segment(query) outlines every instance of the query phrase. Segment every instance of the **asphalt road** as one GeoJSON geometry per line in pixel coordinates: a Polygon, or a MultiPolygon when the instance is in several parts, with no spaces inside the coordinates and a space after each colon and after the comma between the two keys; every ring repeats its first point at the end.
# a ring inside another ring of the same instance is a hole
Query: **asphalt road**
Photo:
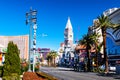
{"type": "Polygon", "coordinates": [[[97,73],[89,72],[76,72],[69,68],[55,67],[57,68],[51,67],[42,67],[41,66],[40,71],[42,71],[55,77],[59,79],[60,80],[120,80],[120,75],[112,75],[114,74],[106,75],[102,75],[97,73]]]}

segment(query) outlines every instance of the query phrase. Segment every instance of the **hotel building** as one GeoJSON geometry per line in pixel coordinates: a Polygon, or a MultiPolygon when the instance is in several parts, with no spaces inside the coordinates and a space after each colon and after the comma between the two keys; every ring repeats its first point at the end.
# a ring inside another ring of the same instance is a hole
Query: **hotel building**
{"type": "MultiPolygon", "coordinates": [[[[20,57],[21,59],[25,59],[28,60],[29,46],[29,35],[22,35],[20,36],[0,36],[0,40],[1,38],[0,43],[1,47],[1,51],[2,53],[2,49],[7,49],[7,48],[9,41],[13,41],[13,43],[17,45],[19,50],[20,50],[20,57]]],[[[1,58],[4,59],[4,57],[1,58]]]]}
{"type": "MultiPolygon", "coordinates": [[[[110,63],[115,63],[119,61],[120,64],[120,29],[115,29],[109,28],[108,30],[107,28],[106,43],[107,47],[106,51],[107,49],[108,58],[110,63]]],[[[103,15],[108,16],[108,17],[112,23],[119,24],[120,24],[120,8],[111,8],[113,9],[109,9],[103,12],[103,15]]],[[[102,30],[93,28],[97,25],[98,21],[96,18],[94,21],[93,19],[93,25],[89,27],[88,32],[90,34],[92,34],[94,32],[101,34],[102,34],[101,32],[101,31],[102,30]]],[[[101,36],[100,38],[99,36],[99,41],[102,42],[102,35],[101,36]]],[[[101,52],[103,53],[102,50],[101,52]]]]}

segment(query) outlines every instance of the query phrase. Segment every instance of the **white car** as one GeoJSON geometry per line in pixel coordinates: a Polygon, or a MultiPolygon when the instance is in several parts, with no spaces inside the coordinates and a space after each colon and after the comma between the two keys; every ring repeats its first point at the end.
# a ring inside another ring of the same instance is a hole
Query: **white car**
{"type": "Polygon", "coordinates": [[[109,66],[109,71],[116,71],[116,66],[109,66]]]}
{"type": "MultiPolygon", "coordinates": [[[[116,66],[109,65],[109,67],[108,65],[109,71],[116,71],[116,66]]],[[[101,65],[103,66],[100,66],[100,69],[105,70],[105,65],[101,65]]]]}

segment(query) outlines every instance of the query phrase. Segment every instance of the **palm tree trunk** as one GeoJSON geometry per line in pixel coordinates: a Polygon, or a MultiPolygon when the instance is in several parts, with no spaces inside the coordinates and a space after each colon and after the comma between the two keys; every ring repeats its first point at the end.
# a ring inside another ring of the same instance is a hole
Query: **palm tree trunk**
{"type": "Polygon", "coordinates": [[[97,42],[95,46],[96,48],[96,65],[98,71],[98,53],[97,46],[98,48],[97,42]]]}
{"type": "Polygon", "coordinates": [[[52,68],[54,65],[54,57],[52,55],[52,68]]]}
{"type": "Polygon", "coordinates": [[[48,68],[50,65],[50,60],[48,58],[48,68]]]}
{"type": "Polygon", "coordinates": [[[106,31],[103,31],[103,45],[104,55],[105,67],[105,72],[108,73],[108,59],[106,49],[106,31]]]}
{"type": "Polygon", "coordinates": [[[54,67],[56,67],[55,62],[55,55],[54,58],[54,67]]]}
{"type": "Polygon", "coordinates": [[[88,57],[87,66],[87,70],[89,73],[90,69],[90,55],[88,47],[86,48],[87,52],[87,59],[88,57]]]}

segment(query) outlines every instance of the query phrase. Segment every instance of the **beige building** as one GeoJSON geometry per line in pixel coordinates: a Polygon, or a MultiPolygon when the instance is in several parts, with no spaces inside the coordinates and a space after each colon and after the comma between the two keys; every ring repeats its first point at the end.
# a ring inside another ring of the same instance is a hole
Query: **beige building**
{"type": "Polygon", "coordinates": [[[25,59],[28,60],[29,44],[29,35],[23,35],[19,36],[0,36],[0,45],[3,45],[5,49],[6,48],[7,48],[9,41],[13,41],[15,45],[16,43],[18,47],[18,48],[20,51],[20,57],[21,59],[25,59]]]}

